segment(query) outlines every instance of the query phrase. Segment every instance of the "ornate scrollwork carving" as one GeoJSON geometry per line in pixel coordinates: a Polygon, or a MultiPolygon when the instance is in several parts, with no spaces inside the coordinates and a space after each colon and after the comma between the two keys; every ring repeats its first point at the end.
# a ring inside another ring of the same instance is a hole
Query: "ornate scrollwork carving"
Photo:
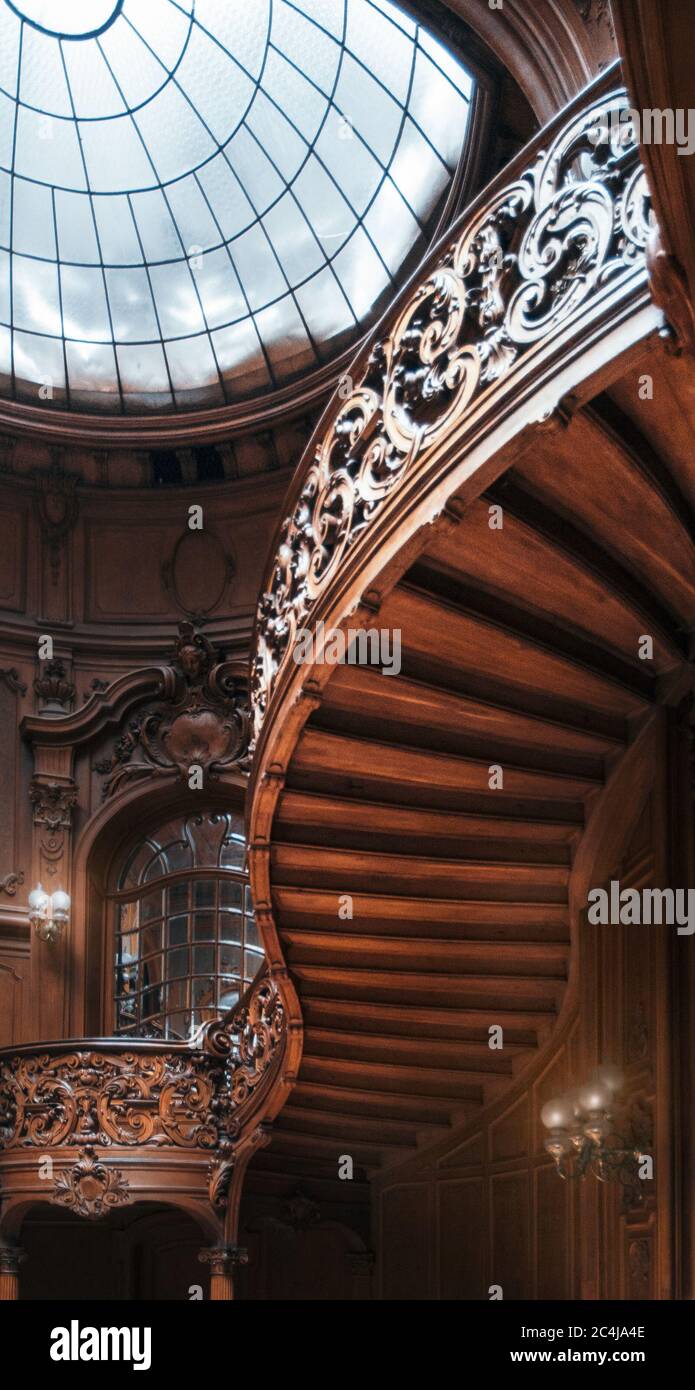
{"type": "MultiPolygon", "coordinates": [[[[209,1151],[221,1163],[230,1163],[230,1151],[241,1129],[244,1107],[280,1059],[284,1034],[284,1013],[277,988],[265,974],[249,990],[244,1002],[224,1023],[225,1046],[208,1024],[189,1047],[138,1050],[137,1044],[106,1052],[97,1042],[78,1049],[0,1055],[0,1146],[5,1149],[97,1145],[101,1147],[154,1145],[209,1151]]],[[[216,1185],[217,1196],[222,1195],[223,1181],[216,1185]]]]}
{"type": "Polygon", "coordinates": [[[114,795],[126,782],[156,774],[187,778],[191,767],[196,765],[213,778],[232,768],[246,770],[248,757],[249,723],[245,675],[234,660],[218,660],[209,640],[189,622],[181,622],[172,666],[164,672],[163,699],[149,706],[131,722],[116,743],[111,755],[95,764],[96,771],[105,775],[104,798],[114,795]]]}
{"type": "Polygon", "coordinates": [[[650,222],[648,193],[636,146],[617,119],[628,103],[622,91],[594,100],[559,131],[527,171],[465,219],[437,262],[398,311],[390,330],[374,344],[361,375],[346,399],[337,400],[325,433],[307,466],[295,508],[285,521],[268,585],[259,602],[251,694],[256,738],[278,677],[288,660],[298,629],[309,625],[314,606],[350,551],[373,523],[388,498],[422,471],[430,452],[472,411],[482,396],[542,342],[554,338],[593,297],[643,263],[650,222]]]}

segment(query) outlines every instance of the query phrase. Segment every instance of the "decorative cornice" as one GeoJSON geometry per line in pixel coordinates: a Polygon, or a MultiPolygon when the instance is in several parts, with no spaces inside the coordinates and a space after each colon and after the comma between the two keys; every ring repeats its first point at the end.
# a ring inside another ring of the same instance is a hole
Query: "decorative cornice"
{"type": "Polygon", "coordinates": [[[353,365],[349,398],[334,399],[324,417],[317,442],[300,465],[259,605],[250,679],[255,740],[281,676],[289,666],[297,631],[311,626],[332,585],[338,590],[348,558],[356,568],[386,510],[391,519],[401,496],[421,498],[432,484],[431,469],[441,479],[447,450],[459,460],[465,455],[466,428],[480,436],[486,421],[499,420],[517,392],[523,400],[538,382],[582,352],[584,335],[613,312],[621,323],[631,296],[644,302],[646,291],[645,249],[650,228],[648,190],[635,143],[629,144],[618,116],[628,105],[624,90],[607,90],[603,80],[601,94],[589,92],[534,142],[509,174],[506,170],[474,205],[416,283],[397,302],[365,356],[353,365]]]}

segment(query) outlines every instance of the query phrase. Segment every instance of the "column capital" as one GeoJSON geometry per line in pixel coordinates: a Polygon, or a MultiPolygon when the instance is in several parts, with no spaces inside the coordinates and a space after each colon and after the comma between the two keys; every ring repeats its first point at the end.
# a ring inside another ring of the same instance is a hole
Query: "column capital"
{"type": "Polygon", "coordinates": [[[7,1275],[18,1275],[20,1265],[26,1258],[26,1252],[18,1246],[0,1246],[0,1274],[7,1275]]]}
{"type": "Polygon", "coordinates": [[[212,1274],[222,1276],[237,1266],[248,1264],[248,1252],[245,1248],[237,1246],[228,1247],[221,1247],[205,1248],[200,1251],[198,1257],[199,1261],[210,1265],[212,1274]]]}

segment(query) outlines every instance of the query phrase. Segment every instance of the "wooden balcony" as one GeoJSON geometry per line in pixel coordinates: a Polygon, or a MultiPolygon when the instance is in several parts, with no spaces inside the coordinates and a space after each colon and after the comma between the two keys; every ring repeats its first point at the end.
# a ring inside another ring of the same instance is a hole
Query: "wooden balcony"
{"type": "Polygon", "coordinates": [[[22,1219],[35,1203],[54,1203],[85,1219],[96,1220],[125,1205],[142,1202],[168,1203],[187,1211],[199,1223],[212,1267],[212,1297],[231,1297],[230,1267],[239,1254],[231,1242],[242,1175],[252,1153],[268,1141],[273,1104],[285,1097],[281,1086],[275,1093],[286,1049],[285,1013],[278,988],[264,969],[231,1015],[206,1023],[190,1042],[120,1037],[71,1040],[27,1044],[0,1052],[0,1246],[6,1298],[16,1296],[16,1267],[22,1219]]]}

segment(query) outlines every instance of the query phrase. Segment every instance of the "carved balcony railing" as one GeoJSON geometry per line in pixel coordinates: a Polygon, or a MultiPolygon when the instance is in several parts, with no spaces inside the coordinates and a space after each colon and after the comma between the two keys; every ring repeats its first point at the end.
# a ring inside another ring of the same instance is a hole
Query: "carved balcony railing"
{"type": "Polygon", "coordinates": [[[518,434],[548,417],[562,399],[664,323],[649,294],[646,253],[652,222],[647,185],[630,127],[619,120],[629,105],[615,66],[584,92],[531,142],[464,213],[383,319],[330,404],[292,483],[284,520],[276,536],[258,610],[251,672],[256,781],[274,761],[266,746],[269,710],[285,698],[289,709],[308,675],[291,660],[297,631],[340,623],[353,611],[388,558],[446,505],[447,498],[518,434]]]}
{"type": "Polygon", "coordinates": [[[252,1151],[264,1142],[270,1096],[282,1065],[286,1042],[285,1012],[279,991],[264,968],[231,1014],[206,1024],[190,1043],[125,1037],[30,1044],[0,1051],[0,1244],[14,1235],[29,1204],[48,1200],[85,1217],[99,1218],[115,1207],[141,1200],[172,1201],[190,1209],[216,1237],[221,1236],[232,1174],[242,1171],[252,1151]]]}

